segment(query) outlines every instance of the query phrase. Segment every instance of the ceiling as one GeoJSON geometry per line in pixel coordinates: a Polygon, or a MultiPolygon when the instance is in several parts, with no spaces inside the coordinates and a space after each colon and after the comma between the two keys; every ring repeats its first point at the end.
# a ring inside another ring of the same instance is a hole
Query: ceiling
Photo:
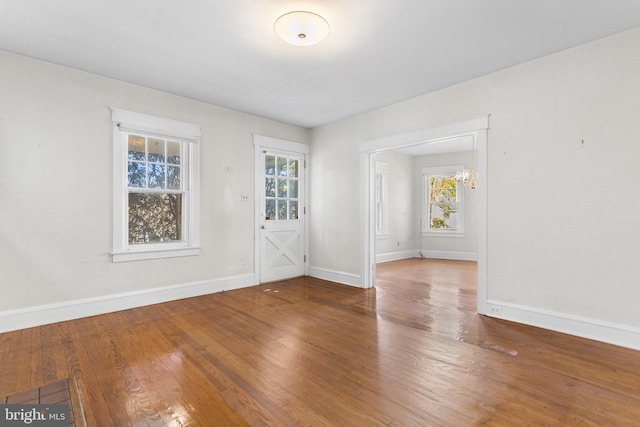
{"type": "Polygon", "coordinates": [[[640,26],[640,0],[366,0],[115,0],[88,2],[84,0],[0,0],[0,49],[86,71],[275,120],[310,128],[401,101],[625,30],[640,26]],[[318,45],[303,47],[287,45],[275,36],[272,25],[279,16],[293,10],[308,10],[322,15],[332,27],[329,37],[318,45]]]}

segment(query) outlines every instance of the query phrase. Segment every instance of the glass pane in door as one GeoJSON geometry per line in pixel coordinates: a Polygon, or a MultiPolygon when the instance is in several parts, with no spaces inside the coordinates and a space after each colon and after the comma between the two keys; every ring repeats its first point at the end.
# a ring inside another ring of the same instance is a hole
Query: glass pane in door
{"type": "Polygon", "coordinates": [[[299,220],[300,177],[299,174],[300,160],[283,156],[265,154],[265,218],[271,220],[299,220]]]}

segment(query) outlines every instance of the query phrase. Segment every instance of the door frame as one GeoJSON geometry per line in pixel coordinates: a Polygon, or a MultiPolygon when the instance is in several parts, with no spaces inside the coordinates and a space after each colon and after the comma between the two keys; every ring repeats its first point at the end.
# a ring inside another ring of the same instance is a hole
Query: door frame
{"type": "Polygon", "coordinates": [[[262,162],[262,156],[264,150],[272,150],[304,157],[303,166],[301,169],[303,184],[304,199],[301,207],[301,214],[303,223],[304,267],[304,275],[307,276],[309,272],[309,217],[308,213],[309,195],[309,169],[307,164],[310,151],[310,145],[261,135],[253,134],[254,154],[254,175],[255,179],[254,212],[254,281],[256,285],[260,283],[260,228],[262,224],[261,214],[262,208],[260,204],[261,197],[264,190],[264,165],[262,162]]]}
{"type": "Polygon", "coordinates": [[[361,276],[363,280],[363,287],[368,288],[375,285],[376,266],[375,245],[375,211],[374,207],[375,199],[374,191],[375,167],[375,152],[431,143],[458,136],[475,135],[477,154],[477,193],[477,266],[477,313],[486,314],[487,310],[488,288],[488,248],[487,244],[488,216],[487,212],[488,194],[488,174],[487,151],[489,120],[489,115],[463,121],[422,130],[414,133],[393,135],[364,141],[360,143],[360,165],[362,189],[361,210],[362,217],[361,240],[363,244],[361,250],[361,276]]]}

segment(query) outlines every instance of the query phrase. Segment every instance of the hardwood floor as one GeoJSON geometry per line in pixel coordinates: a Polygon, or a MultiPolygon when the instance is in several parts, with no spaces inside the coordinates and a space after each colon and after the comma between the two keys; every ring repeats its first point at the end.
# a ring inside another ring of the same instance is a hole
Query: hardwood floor
{"type": "Polygon", "coordinates": [[[299,278],[260,286],[0,334],[0,396],[70,377],[80,390],[88,426],[262,426],[344,426],[599,425],[638,425],[640,421],[640,352],[476,315],[475,263],[413,259],[379,265],[377,288],[364,290],[310,278],[299,278]]]}

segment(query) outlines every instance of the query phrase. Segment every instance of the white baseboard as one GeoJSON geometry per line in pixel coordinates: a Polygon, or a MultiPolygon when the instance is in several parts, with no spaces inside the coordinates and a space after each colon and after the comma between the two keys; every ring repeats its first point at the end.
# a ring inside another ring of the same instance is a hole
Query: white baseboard
{"type": "Polygon", "coordinates": [[[529,325],[603,342],[640,351],[640,328],[637,328],[605,321],[529,307],[492,300],[488,300],[486,304],[486,315],[492,317],[529,325]]]}
{"type": "Polygon", "coordinates": [[[309,276],[325,280],[348,285],[356,287],[362,287],[362,279],[360,275],[315,267],[309,267],[309,276]]]}
{"type": "MultiPolygon", "coordinates": [[[[251,274],[235,276],[124,293],[84,299],[0,312],[0,333],[133,308],[219,292],[255,286],[255,276],[251,274]]],[[[640,350],[640,328],[633,327],[572,315],[492,300],[487,300],[486,305],[486,315],[492,317],[552,330],[633,349],[640,350]]],[[[315,267],[309,267],[309,275],[321,279],[357,287],[362,287],[360,275],[315,267]]]]}
{"type": "Polygon", "coordinates": [[[208,280],[117,294],[44,305],[0,312],[0,333],[85,317],[155,304],[251,286],[255,285],[254,273],[249,274],[208,280]]]}
{"type": "Polygon", "coordinates": [[[408,250],[406,251],[402,251],[380,254],[376,254],[376,263],[380,263],[393,261],[412,258],[415,256],[412,250],[408,250]]]}
{"type": "Polygon", "coordinates": [[[424,250],[415,250],[413,256],[413,257],[418,258],[430,258],[439,259],[456,260],[477,261],[477,253],[463,252],[446,251],[424,250]]]}

